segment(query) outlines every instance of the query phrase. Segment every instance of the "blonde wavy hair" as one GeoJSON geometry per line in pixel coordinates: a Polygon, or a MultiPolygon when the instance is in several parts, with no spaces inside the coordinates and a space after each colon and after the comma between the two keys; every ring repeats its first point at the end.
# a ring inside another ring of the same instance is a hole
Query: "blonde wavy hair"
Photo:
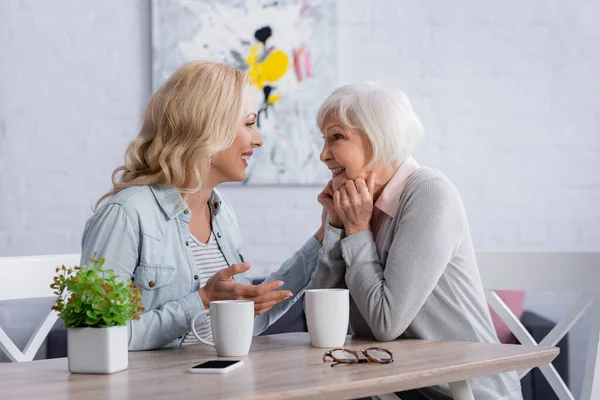
{"type": "Polygon", "coordinates": [[[224,64],[208,61],[193,61],[182,66],[150,97],[145,110],[142,127],[138,135],[127,147],[124,165],[117,168],[112,175],[112,190],[100,197],[96,204],[95,209],[106,199],[129,187],[153,184],[167,185],[175,188],[182,193],[193,193],[199,190],[205,178],[213,158],[216,154],[232,145],[242,119],[244,92],[249,83],[247,75],[242,72],[224,64]]]}

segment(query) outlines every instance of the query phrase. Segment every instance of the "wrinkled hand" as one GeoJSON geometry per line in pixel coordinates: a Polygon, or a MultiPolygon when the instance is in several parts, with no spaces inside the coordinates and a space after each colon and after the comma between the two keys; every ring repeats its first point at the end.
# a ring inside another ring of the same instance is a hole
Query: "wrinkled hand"
{"type": "Polygon", "coordinates": [[[329,218],[329,222],[331,226],[338,228],[342,228],[343,226],[342,220],[341,220],[336,211],[334,203],[334,192],[332,186],[332,181],[330,181],[323,190],[318,196],[318,200],[320,204],[324,207],[329,218]]]}
{"type": "Polygon", "coordinates": [[[368,177],[368,183],[363,179],[349,180],[333,195],[335,209],[344,226],[345,231],[348,236],[361,231],[370,230],[370,221],[373,211],[374,173],[368,177]]]}
{"type": "Polygon", "coordinates": [[[255,315],[259,315],[265,313],[278,303],[287,299],[292,296],[292,292],[285,290],[276,290],[284,284],[281,280],[259,285],[250,285],[239,283],[233,280],[234,275],[248,271],[250,268],[250,263],[241,263],[232,265],[215,273],[198,292],[206,309],[210,308],[210,302],[220,300],[250,300],[254,301],[255,315]]]}

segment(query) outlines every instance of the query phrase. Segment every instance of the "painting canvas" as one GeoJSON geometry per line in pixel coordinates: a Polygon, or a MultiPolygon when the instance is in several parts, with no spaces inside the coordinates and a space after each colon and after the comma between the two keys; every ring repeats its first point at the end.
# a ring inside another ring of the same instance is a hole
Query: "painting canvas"
{"type": "Polygon", "coordinates": [[[155,91],[180,65],[192,60],[205,59],[223,62],[247,72],[260,104],[258,124],[264,141],[263,147],[256,150],[248,168],[247,184],[321,184],[330,180],[330,173],[319,160],[323,139],[316,125],[316,116],[319,105],[334,88],[337,70],[336,47],[336,0],[285,0],[281,1],[247,0],[154,0],[152,6],[153,86],[155,91]]]}

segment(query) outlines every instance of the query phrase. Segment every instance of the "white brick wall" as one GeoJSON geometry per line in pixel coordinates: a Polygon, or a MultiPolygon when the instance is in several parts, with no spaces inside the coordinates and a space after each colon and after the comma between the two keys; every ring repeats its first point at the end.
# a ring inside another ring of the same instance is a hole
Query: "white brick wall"
{"type": "MultiPolygon", "coordinates": [[[[600,249],[600,150],[600,55],[599,3],[585,0],[539,0],[492,2],[475,1],[339,0],[339,84],[365,79],[383,80],[398,85],[408,93],[427,130],[427,138],[416,154],[421,163],[444,170],[461,191],[470,219],[475,245],[480,248],[600,249]]],[[[58,2],[9,0],[0,2],[0,256],[78,251],[81,229],[90,212],[90,204],[108,187],[110,171],[121,161],[125,144],[136,132],[144,102],[150,92],[149,8],[147,1],[66,1],[58,2]]],[[[256,276],[274,268],[318,228],[320,211],[314,200],[319,190],[315,187],[227,187],[223,189],[237,208],[256,276]]],[[[528,307],[555,318],[573,301],[573,296],[551,297],[546,294],[528,295],[528,307]]],[[[573,342],[572,380],[575,393],[579,392],[585,346],[573,342]]],[[[572,336],[581,339],[581,329],[572,336]]]]}
{"type": "Polygon", "coordinates": [[[149,9],[144,1],[129,2],[111,1],[66,1],[58,2],[9,0],[0,2],[0,255],[22,255],[78,251],[82,227],[90,212],[90,202],[109,186],[111,170],[123,159],[124,147],[138,128],[141,110],[150,92],[150,37],[149,9]]]}

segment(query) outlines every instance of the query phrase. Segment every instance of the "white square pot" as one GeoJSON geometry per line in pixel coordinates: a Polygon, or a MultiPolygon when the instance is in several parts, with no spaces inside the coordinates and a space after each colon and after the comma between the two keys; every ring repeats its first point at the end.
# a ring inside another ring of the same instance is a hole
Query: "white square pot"
{"type": "Polygon", "coordinates": [[[67,338],[68,364],[70,373],[85,373],[108,374],[124,370],[128,367],[128,331],[127,326],[116,326],[107,328],[69,328],[67,338]]]}

